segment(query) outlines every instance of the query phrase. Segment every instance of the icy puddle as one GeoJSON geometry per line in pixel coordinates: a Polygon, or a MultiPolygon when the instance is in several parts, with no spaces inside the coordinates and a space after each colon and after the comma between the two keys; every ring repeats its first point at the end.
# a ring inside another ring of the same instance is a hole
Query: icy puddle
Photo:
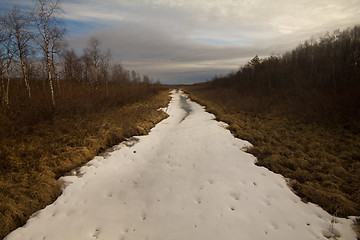
{"type": "Polygon", "coordinates": [[[326,239],[333,235],[342,239],[357,239],[351,228],[351,220],[338,218],[331,227],[332,216],[313,204],[305,204],[288,188],[283,177],[254,164],[255,158],[241,150],[251,145],[248,142],[234,138],[222,123],[215,121],[213,115],[206,112],[203,107],[187,99],[183,93],[173,91],[171,102],[166,110],[170,117],[158,124],[148,136],[135,137],[129,142],[120,144],[115,150],[104,157],[97,157],[82,168],[77,176],[68,176],[61,178],[67,185],[60,197],[51,205],[33,215],[26,225],[12,232],[6,239],[61,240],[67,239],[146,240],[186,240],[293,239],[326,239]]]}

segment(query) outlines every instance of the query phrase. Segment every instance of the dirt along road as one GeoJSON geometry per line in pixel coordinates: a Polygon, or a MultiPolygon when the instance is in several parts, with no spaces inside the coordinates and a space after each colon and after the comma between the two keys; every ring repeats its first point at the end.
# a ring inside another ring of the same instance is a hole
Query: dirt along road
{"type": "Polygon", "coordinates": [[[338,218],[332,225],[332,216],[314,204],[304,203],[288,187],[283,177],[255,164],[256,159],[243,150],[251,145],[248,142],[234,138],[223,123],[214,120],[214,115],[207,113],[203,107],[191,101],[180,91],[172,91],[172,101],[165,110],[170,116],[154,127],[148,136],[134,137],[128,141],[117,146],[105,155],[96,157],[72,176],[63,177],[66,186],[61,196],[52,204],[33,215],[26,225],[8,235],[7,240],[24,239],[76,239],[161,240],[176,240],[191,239],[202,240],[237,239],[327,239],[332,236],[336,236],[340,239],[357,239],[351,228],[351,220],[338,218]]]}

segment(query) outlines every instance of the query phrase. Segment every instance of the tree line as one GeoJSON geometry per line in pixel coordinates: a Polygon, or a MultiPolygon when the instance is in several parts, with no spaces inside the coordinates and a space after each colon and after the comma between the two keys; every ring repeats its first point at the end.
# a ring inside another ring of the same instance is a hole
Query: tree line
{"type": "Polygon", "coordinates": [[[342,109],[341,111],[350,117],[359,116],[360,88],[360,24],[342,31],[337,30],[332,33],[328,33],[318,39],[312,38],[299,45],[294,50],[289,51],[282,55],[272,55],[263,59],[259,58],[257,55],[244,66],[237,71],[221,77],[214,77],[211,82],[206,83],[207,86],[215,88],[231,88],[239,95],[244,96],[257,95],[258,97],[265,96],[272,99],[276,97],[282,101],[297,103],[303,102],[302,106],[312,104],[330,111],[335,110],[330,108],[342,109]]]}
{"type": "Polygon", "coordinates": [[[159,91],[162,87],[159,81],[155,82],[148,75],[142,76],[134,71],[127,70],[120,64],[112,61],[110,48],[105,51],[100,40],[92,36],[84,47],[81,55],[77,54],[74,49],[69,49],[65,39],[66,29],[61,17],[63,12],[59,0],[36,0],[31,9],[24,9],[14,5],[11,10],[0,17],[0,121],[0,125],[11,127],[25,125],[30,126],[35,123],[45,120],[52,119],[56,116],[89,113],[100,111],[107,108],[116,107],[143,99],[150,95],[159,91]]]}
{"type": "Polygon", "coordinates": [[[83,85],[91,91],[95,91],[102,87],[109,88],[109,81],[119,81],[123,83],[128,83],[132,82],[138,84],[142,81],[148,86],[152,80],[147,76],[142,77],[134,71],[129,72],[119,64],[111,64],[111,50],[101,51],[101,41],[95,37],[91,37],[83,51],[82,55],[79,57],[73,49],[68,49],[65,39],[66,29],[62,21],[61,16],[63,12],[59,0],[37,0],[31,9],[23,9],[13,5],[11,11],[2,16],[0,20],[0,75],[1,79],[0,92],[2,107],[10,107],[11,100],[9,96],[11,89],[17,87],[15,81],[21,80],[24,89],[28,97],[27,101],[32,102],[34,91],[33,87],[36,87],[40,81],[46,80],[47,90],[50,96],[50,100],[53,108],[56,107],[57,97],[61,95],[61,87],[66,81],[83,85]]]}

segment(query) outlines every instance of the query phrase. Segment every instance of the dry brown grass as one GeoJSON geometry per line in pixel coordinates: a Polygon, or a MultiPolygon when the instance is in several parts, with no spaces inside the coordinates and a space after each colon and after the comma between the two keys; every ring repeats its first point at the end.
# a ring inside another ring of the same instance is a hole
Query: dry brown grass
{"type": "Polygon", "coordinates": [[[166,117],[165,113],[156,109],[166,106],[169,100],[167,90],[159,93],[151,95],[131,104],[126,104],[122,107],[115,107],[104,110],[86,114],[54,118],[50,121],[43,121],[16,133],[11,134],[11,138],[0,137],[0,238],[4,237],[12,230],[25,223],[31,214],[54,201],[60,194],[59,184],[56,179],[66,173],[92,159],[95,155],[109,147],[118,143],[130,136],[147,134],[154,125],[166,117]]]}
{"type": "Polygon", "coordinates": [[[358,132],[339,125],[323,125],[305,120],[300,114],[296,115],[285,109],[272,108],[271,103],[266,99],[244,98],[227,93],[225,89],[212,89],[200,87],[185,87],[192,99],[206,106],[207,110],[215,114],[218,119],[228,123],[231,131],[236,137],[250,141],[255,146],[247,150],[258,158],[258,164],[266,167],[273,171],[291,179],[291,187],[305,201],[310,201],[316,203],[331,214],[337,212],[339,216],[360,215],[360,137],[358,132]]]}

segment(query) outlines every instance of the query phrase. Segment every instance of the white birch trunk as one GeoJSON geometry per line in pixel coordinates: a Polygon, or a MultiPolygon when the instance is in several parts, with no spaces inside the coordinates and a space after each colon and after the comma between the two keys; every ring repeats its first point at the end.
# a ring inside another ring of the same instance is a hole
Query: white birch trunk
{"type": "Polygon", "coordinates": [[[49,50],[49,42],[47,39],[46,44],[46,49],[45,47],[46,52],[47,64],[48,78],[51,95],[53,108],[54,107],[56,106],[55,104],[54,91],[52,79],[51,68],[51,62],[49,50]]]}
{"type": "Polygon", "coordinates": [[[7,74],[7,82],[5,95],[4,100],[6,106],[10,105],[9,104],[9,94],[10,78],[10,72],[8,66],[6,70],[7,74]]]}
{"type": "Polygon", "coordinates": [[[32,95],[31,97],[31,90],[28,77],[25,63],[24,62],[22,55],[22,53],[20,53],[20,57],[21,63],[24,79],[25,85],[27,89],[29,98],[31,99],[32,95]]]}

